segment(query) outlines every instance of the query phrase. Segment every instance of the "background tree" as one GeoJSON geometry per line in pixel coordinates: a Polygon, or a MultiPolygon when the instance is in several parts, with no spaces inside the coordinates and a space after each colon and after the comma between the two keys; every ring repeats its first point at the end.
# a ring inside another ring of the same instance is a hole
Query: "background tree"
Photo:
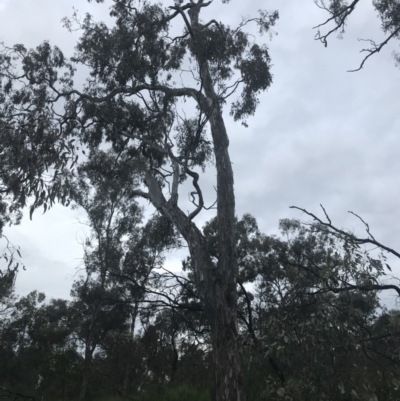
{"type": "MultiPolygon", "coordinates": [[[[84,365],[82,383],[79,399],[84,399],[92,368],[93,357],[98,347],[104,343],[108,332],[122,333],[129,328],[133,337],[140,307],[145,301],[149,278],[153,270],[161,267],[165,250],[177,244],[172,230],[162,226],[163,221],[158,218],[151,219],[144,227],[140,225],[142,218],[142,211],[132,193],[132,183],[138,180],[138,161],[116,153],[112,150],[106,151],[99,150],[90,154],[88,160],[78,167],[78,177],[70,182],[70,191],[75,207],[81,207],[87,212],[91,233],[84,243],[84,267],[86,276],[75,282],[71,293],[75,301],[71,306],[85,323],[81,323],[77,335],[84,348],[84,365]]],[[[124,375],[129,376],[129,372],[125,370],[124,375]]]]}
{"type": "Polygon", "coordinates": [[[73,320],[69,311],[68,302],[64,300],[51,300],[48,304],[44,303],[45,297],[43,293],[33,292],[17,301],[8,318],[0,320],[1,340],[0,349],[2,366],[0,384],[4,391],[1,396],[7,396],[7,390],[12,398],[18,394],[27,396],[44,396],[68,398],[74,394],[77,388],[77,380],[80,376],[79,368],[80,360],[75,344],[71,338],[73,330],[73,320]]]}
{"type": "MultiPolygon", "coordinates": [[[[378,264],[369,260],[359,249],[347,246],[319,224],[303,225],[297,220],[281,220],[281,237],[266,236],[259,231],[256,220],[248,214],[236,220],[236,239],[239,266],[238,307],[239,338],[245,349],[243,358],[245,388],[249,400],[306,400],[320,398],[325,400],[374,399],[397,400],[399,396],[399,315],[397,310],[386,311],[379,303],[376,290],[364,286],[377,276],[381,277],[378,264]],[[349,290],[348,283],[355,283],[349,290]]],[[[1,386],[11,392],[29,396],[76,399],[81,391],[85,359],[84,343],[91,323],[91,342],[97,344],[91,360],[91,372],[87,385],[87,397],[131,396],[141,400],[159,399],[180,400],[209,400],[214,390],[211,372],[213,368],[212,345],[209,321],[205,317],[204,309],[179,308],[176,303],[157,303],[157,308],[143,309],[142,323],[133,336],[130,328],[129,304],[120,301],[117,283],[112,284],[111,275],[107,277],[105,290],[100,290],[94,273],[84,292],[85,280],[77,283],[74,290],[83,292],[73,303],[55,299],[45,304],[43,295],[34,293],[16,303],[8,318],[1,320],[1,386]],[[92,320],[92,310],[97,305],[96,319],[92,320]]],[[[183,277],[176,276],[176,283],[182,283],[179,293],[176,286],[171,287],[170,299],[177,299],[183,305],[198,305],[199,298],[192,281],[193,271],[190,258],[184,262],[185,270],[183,277]]],[[[210,251],[218,252],[218,227],[214,218],[203,229],[210,251]]],[[[151,287],[158,289],[154,280],[151,287]]]]}
{"type": "MultiPolygon", "coordinates": [[[[259,231],[255,219],[247,214],[236,225],[236,235],[239,270],[239,294],[238,313],[242,340],[246,346],[245,361],[250,373],[246,378],[247,395],[256,399],[262,394],[269,399],[312,399],[318,397],[331,400],[348,399],[349,395],[363,399],[379,397],[396,399],[398,390],[396,375],[399,368],[398,360],[390,355],[380,341],[390,337],[396,345],[397,330],[386,331],[383,337],[375,337],[376,324],[385,314],[379,316],[380,305],[377,291],[397,289],[395,285],[378,285],[378,281],[385,277],[382,260],[369,254],[368,250],[351,244],[318,222],[307,225],[295,220],[281,220],[282,238],[266,236],[259,231]]],[[[212,250],[216,251],[218,238],[216,221],[212,219],[203,230],[212,250]]]]}

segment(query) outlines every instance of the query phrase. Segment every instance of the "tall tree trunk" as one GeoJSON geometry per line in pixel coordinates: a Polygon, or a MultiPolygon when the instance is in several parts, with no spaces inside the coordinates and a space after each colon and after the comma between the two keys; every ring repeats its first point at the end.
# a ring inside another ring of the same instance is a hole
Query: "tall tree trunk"
{"type": "MultiPolygon", "coordinates": [[[[237,282],[238,270],[235,237],[235,204],[233,172],[228,150],[229,146],[229,140],[222,115],[220,100],[215,92],[207,60],[204,58],[202,44],[197,42],[196,38],[202,36],[202,28],[199,22],[199,13],[203,3],[199,1],[196,5],[189,10],[190,22],[191,27],[190,32],[193,43],[193,50],[198,63],[204,95],[199,95],[198,103],[203,112],[209,116],[215,156],[217,176],[217,212],[219,247],[218,262],[216,267],[213,262],[204,237],[198,228],[182,211],[177,205],[177,188],[173,193],[170,200],[166,201],[156,180],[149,172],[146,176],[145,182],[149,190],[149,197],[154,206],[175,225],[188,244],[193,265],[195,284],[200,297],[205,305],[206,313],[210,323],[215,366],[216,396],[216,401],[245,401],[245,394],[241,363],[240,345],[238,339],[237,312],[237,282]]],[[[176,189],[179,173],[179,167],[175,166],[175,183],[176,189]]]]}
{"type": "Polygon", "coordinates": [[[216,371],[216,379],[217,401],[226,401],[231,400],[244,401],[245,397],[240,358],[241,354],[238,339],[237,314],[237,277],[238,273],[235,240],[234,215],[235,211],[235,202],[233,186],[233,173],[228,151],[229,143],[219,105],[215,105],[210,119],[212,134],[214,142],[214,149],[217,171],[217,214],[219,247],[218,264],[217,268],[218,278],[215,283],[214,295],[215,301],[214,321],[212,325],[212,337],[216,371]]]}
{"type": "MultiPolygon", "coordinates": [[[[218,276],[214,284],[214,320],[212,324],[212,336],[213,348],[216,370],[216,401],[226,401],[231,400],[244,401],[245,397],[240,358],[241,354],[238,339],[237,312],[237,277],[238,273],[235,237],[235,203],[233,183],[233,173],[228,150],[229,142],[219,104],[214,104],[210,120],[213,139],[217,173],[217,213],[219,248],[217,272],[218,276]]],[[[214,102],[218,102],[212,89],[210,93],[214,102]]],[[[204,67],[204,77],[209,72],[204,67]]]]}
{"type": "Polygon", "coordinates": [[[204,90],[211,112],[209,117],[214,148],[217,176],[217,214],[219,247],[218,264],[218,279],[215,283],[214,306],[215,304],[214,321],[212,325],[212,338],[215,364],[216,368],[216,401],[226,401],[230,400],[245,401],[244,385],[241,364],[241,358],[240,345],[238,339],[237,310],[237,283],[238,271],[235,234],[235,209],[234,178],[232,166],[229,154],[229,140],[222,114],[220,100],[215,92],[207,60],[204,59],[202,45],[196,46],[196,38],[202,36],[202,28],[199,23],[200,4],[189,11],[193,32],[193,40],[201,78],[204,90]]]}
{"type": "MultiPolygon", "coordinates": [[[[193,266],[195,284],[199,294],[205,306],[205,312],[210,324],[215,365],[216,393],[216,401],[245,401],[245,397],[240,360],[240,349],[238,340],[237,319],[237,311],[236,270],[234,262],[235,253],[231,258],[232,264],[227,263],[220,255],[218,266],[214,265],[204,237],[198,228],[176,204],[177,200],[167,202],[155,177],[148,173],[145,180],[146,184],[149,189],[149,197],[154,206],[167,218],[174,223],[188,244],[193,266]]],[[[220,226],[220,231],[224,231],[225,226],[220,226]]]]}
{"type": "Polygon", "coordinates": [[[240,360],[240,352],[235,321],[232,315],[232,310],[226,303],[222,304],[222,298],[226,299],[226,295],[221,292],[217,294],[221,302],[218,306],[215,316],[215,324],[212,330],[212,338],[215,368],[216,400],[221,401],[235,400],[240,401],[245,400],[244,389],[240,360]]]}

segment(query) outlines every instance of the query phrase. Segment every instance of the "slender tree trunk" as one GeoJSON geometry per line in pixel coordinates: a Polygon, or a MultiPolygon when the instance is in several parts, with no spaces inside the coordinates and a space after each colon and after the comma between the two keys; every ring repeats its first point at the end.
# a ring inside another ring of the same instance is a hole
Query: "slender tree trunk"
{"type": "Polygon", "coordinates": [[[81,401],[85,398],[89,381],[91,372],[91,365],[93,352],[91,348],[87,344],[85,351],[84,367],[81,386],[80,392],[78,400],[81,401]]]}
{"type": "Polygon", "coordinates": [[[131,310],[131,319],[130,330],[131,338],[134,339],[136,323],[137,315],[138,317],[139,300],[135,300],[134,302],[134,306],[131,310]]]}
{"type": "Polygon", "coordinates": [[[125,366],[124,377],[123,382],[122,389],[123,394],[126,394],[128,388],[130,376],[131,370],[130,361],[128,361],[126,368],[125,366]]]}
{"type": "Polygon", "coordinates": [[[173,383],[174,383],[175,379],[175,375],[177,371],[178,366],[179,356],[178,351],[176,347],[176,343],[175,339],[176,331],[174,330],[171,337],[171,343],[173,350],[173,359],[171,369],[171,377],[170,382],[173,383]]]}

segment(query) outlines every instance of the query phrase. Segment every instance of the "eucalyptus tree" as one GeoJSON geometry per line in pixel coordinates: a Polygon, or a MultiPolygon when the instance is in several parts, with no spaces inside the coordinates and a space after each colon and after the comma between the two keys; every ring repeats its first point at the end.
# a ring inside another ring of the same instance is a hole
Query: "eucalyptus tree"
{"type": "MultiPolygon", "coordinates": [[[[260,384],[263,378],[267,380],[268,396],[272,399],[285,396],[296,400],[307,399],[345,400],[351,397],[362,399],[380,398],[393,400],[398,398],[399,358],[394,350],[398,343],[398,311],[385,312],[379,302],[378,291],[399,290],[397,285],[380,283],[385,278],[384,257],[362,248],[351,233],[337,231],[327,222],[317,221],[304,225],[300,221],[285,219],[280,222],[282,238],[267,236],[261,233],[254,218],[246,214],[237,224],[236,235],[238,253],[240,293],[238,310],[241,324],[241,331],[248,355],[247,365],[251,370],[255,367],[253,383],[247,381],[248,394],[265,390],[260,384]],[[254,283],[250,292],[247,283],[254,283]]],[[[211,244],[210,248],[215,250],[217,226],[212,221],[204,230],[211,244]]]]}
{"type": "MultiPolygon", "coordinates": [[[[297,220],[284,219],[280,221],[281,237],[268,236],[261,233],[254,218],[245,214],[241,219],[237,219],[235,236],[238,259],[238,318],[241,340],[246,350],[245,356],[246,372],[245,378],[247,394],[256,398],[263,395],[270,399],[284,398],[300,400],[306,399],[345,400],[350,396],[370,399],[376,396],[391,399],[398,399],[398,384],[399,360],[394,350],[398,343],[397,312],[382,313],[377,291],[398,290],[398,286],[379,283],[385,276],[384,261],[357,245],[350,233],[339,233],[319,222],[304,224],[297,220]]],[[[211,219],[203,229],[210,251],[218,260],[218,225],[216,219],[211,219]]],[[[186,281],[182,289],[194,303],[198,297],[195,289],[186,281]]],[[[193,281],[193,270],[189,259],[184,265],[189,281],[193,281]]]]}
{"type": "Polygon", "coordinates": [[[77,387],[75,383],[78,377],[80,359],[73,337],[77,322],[72,316],[69,301],[54,298],[45,304],[45,294],[34,291],[15,302],[7,319],[0,320],[0,333],[2,340],[0,344],[0,359],[1,363],[0,386],[1,398],[10,399],[20,398],[31,399],[47,396],[52,397],[64,396],[70,397],[77,387]]]}
{"type": "Polygon", "coordinates": [[[84,365],[81,389],[79,399],[84,399],[89,382],[94,353],[105,340],[108,331],[120,331],[129,330],[133,338],[135,326],[139,311],[148,305],[148,292],[159,293],[150,290],[150,278],[153,270],[162,266],[164,251],[176,244],[173,231],[163,228],[163,218],[151,218],[144,227],[142,221],[142,210],[132,193],[132,187],[138,179],[137,173],[138,167],[136,162],[110,149],[109,151],[99,150],[90,152],[88,159],[78,167],[78,175],[69,182],[71,197],[74,207],[80,207],[86,211],[90,233],[84,242],[84,257],[83,262],[85,275],[75,282],[71,294],[75,298],[71,310],[75,309],[75,313],[81,316],[81,321],[77,334],[84,350],[84,365]]]}
{"type": "Polygon", "coordinates": [[[132,195],[149,201],[159,213],[173,224],[187,243],[194,268],[194,281],[211,326],[215,363],[218,400],[244,400],[237,327],[237,256],[235,246],[235,201],[232,166],[229,154],[229,138],[222,110],[232,94],[239,92],[238,98],[232,102],[230,112],[235,121],[244,121],[256,111],[259,93],[267,89],[272,81],[268,48],[245,31],[249,23],[257,23],[260,34],[268,31],[278,18],[277,12],[260,11],[259,17],[245,18],[237,27],[232,28],[214,19],[203,21],[200,16],[214,2],[201,0],[186,2],[176,1],[167,6],[146,1],[114,0],[110,12],[116,23],[109,28],[104,22],[95,23],[89,14],[81,21],[73,18],[64,22],[71,30],[77,26],[83,31],[74,56],[68,60],[57,46],[52,48],[47,41],[31,51],[20,45],[3,49],[0,61],[3,101],[0,107],[1,134],[2,180],[20,204],[24,205],[28,196],[36,197],[31,212],[40,205],[46,209],[58,199],[67,203],[71,192],[65,184],[68,179],[66,172],[79,162],[78,147],[83,146],[91,154],[107,143],[118,153],[141,164],[140,178],[147,189],[132,181],[132,195]],[[219,228],[219,260],[215,263],[203,234],[193,221],[205,207],[200,173],[210,161],[214,162],[216,173],[217,217],[219,228]],[[191,179],[193,209],[185,214],[178,196],[181,185],[191,179]],[[78,66],[84,66],[90,73],[83,89],[74,85],[73,74],[78,66]],[[189,70],[188,78],[180,85],[175,82],[180,73],[182,77],[189,70]],[[186,113],[178,112],[187,100],[186,113]]]}

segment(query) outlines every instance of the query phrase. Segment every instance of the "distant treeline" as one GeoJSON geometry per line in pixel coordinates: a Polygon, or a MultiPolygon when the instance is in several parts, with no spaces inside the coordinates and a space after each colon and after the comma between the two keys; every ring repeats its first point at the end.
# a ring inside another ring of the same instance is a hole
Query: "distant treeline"
{"type": "MultiPolygon", "coordinates": [[[[72,300],[53,299],[46,301],[45,294],[33,292],[24,297],[17,297],[12,291],[2,298],[2,311],[0,317],[0,382],[2,399],[63,400],[121,398],[139,400],[212,400],[214,396],[214,366],[209,324],[194,287],[190,258],[183,262],[183,271],[178,274],[163,269],[161,253],[167,244],[178,246],[164,220],[156,217],[136,232],[135,242],[127,246],[127,241],[102,241],[102,237],[88,239],[85,250],[85,273],[72,285],[72,300]]],[[[265,235],[260,232],[253,217],[245,215],[236,225],[239,265],[239,329],[248,400],[400,400],[400,311],[387,309],[381,305],[373,284],[382,273],[380,260],[372,258],[358,248],[347,248],[319,225],[304,226],[294,219],[281,221],[282,239],[265,235]]],[[[211,220],[203,229],[211,249],[217,249],[217,221],[211,220]]]]}

